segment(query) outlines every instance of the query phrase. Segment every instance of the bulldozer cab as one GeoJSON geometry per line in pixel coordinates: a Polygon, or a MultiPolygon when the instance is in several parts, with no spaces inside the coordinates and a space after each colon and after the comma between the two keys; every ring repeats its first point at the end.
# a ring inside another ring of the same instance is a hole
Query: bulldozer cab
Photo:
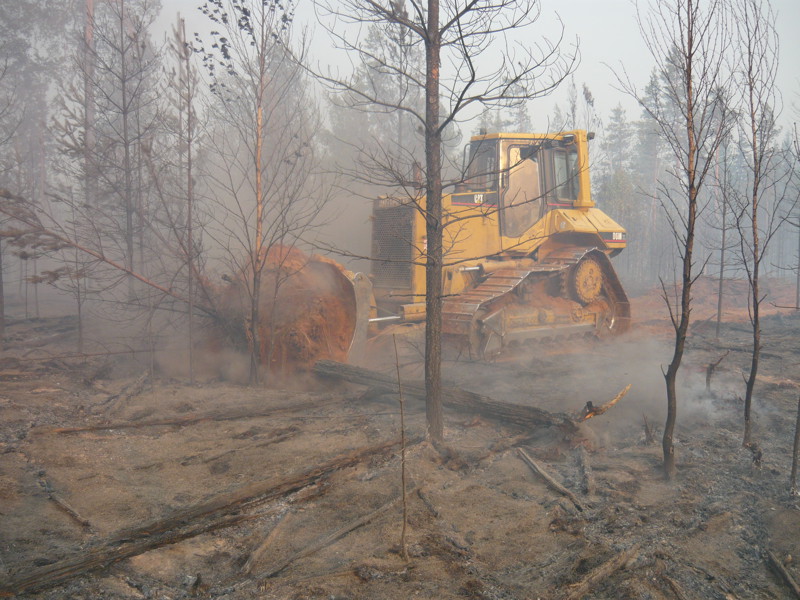
{"type": "Polygon", "coordinates": [[[550,210],[557,208],[588,208],[593,206],[589,193],[587,162],[587,142],[593,135],[580,132],[538,136],[527,134],[494,134],[475,137],[465,149],[464,161],[465,183],[459,186],[454,195],[454,204],[491,206],[496,208],[501,237],[520,238],[550,210]]]}

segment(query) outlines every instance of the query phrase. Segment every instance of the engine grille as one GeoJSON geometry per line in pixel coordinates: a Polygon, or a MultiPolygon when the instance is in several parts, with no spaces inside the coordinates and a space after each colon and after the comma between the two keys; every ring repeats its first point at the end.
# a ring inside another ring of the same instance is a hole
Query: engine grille
{"type": "Polygon", "coordinates": [[[413,221],[413,208],[409,206],[375,207],[373,213],[372,254],[373,260],[372,270],[373,274],[373,286],[383,288],[410,288],[412,283],[413,221]]]}

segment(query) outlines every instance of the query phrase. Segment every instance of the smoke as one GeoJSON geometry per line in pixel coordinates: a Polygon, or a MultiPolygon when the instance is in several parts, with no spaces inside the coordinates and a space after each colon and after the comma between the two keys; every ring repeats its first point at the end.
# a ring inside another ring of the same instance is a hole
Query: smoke
{"type": "MultiPolygon", "coordinates": [[[[195,382],[206,383],[214,381],[223,381],[243,385],[247,384],[249,375],[249,356],[233,349],[227,348],[215,349],[199,346],[193,352],[195,382]]],[[[184,348],[175,348],[162,351],[157,353],[156,358],[158,371],[163,375],[183,380],[189,380],[189,353],[184,344],[184,348]]]]}
{"type": "MultiPolygon", "coordinates": [[[[660,439],[667,413],[665,380],[663,373],[672,357],[673,348],[669,336],[656,337],[644,329],[635,329],[625,336],[601,340],[583,339],[570,342],[553,342],[516,349],[512,358],[489,364],[459,361],[445,363],[445,378],[454,384],[498,400],[534,406],[553,412],[567,413],[578,419],[588,401],[597,407],[609,401],[630,383],[631,388],[627,395],[605,413],[582,424],[582,432],[590,446],[597,448],[619,448],[644,442],[644,419],[660,439]]],[[[729,371],[718,372],[712,381],[713,395],[705,390],[705,368],[709,361],[698,352],[688,350],[678,376],[678,405],[676,434],[678,441],[697,428],[711,426],[731,416],[731,400],[736,397],[737,383],[741,389],[741,377],[729,371]]]]}

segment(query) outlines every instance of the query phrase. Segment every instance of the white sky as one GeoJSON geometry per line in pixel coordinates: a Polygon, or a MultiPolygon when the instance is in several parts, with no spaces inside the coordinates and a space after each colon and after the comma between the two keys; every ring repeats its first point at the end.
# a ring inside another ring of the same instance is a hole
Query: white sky
{"type": "MultiPolygon", "coordinates": [[[[586,82],[600,107],[601,115],[606,118],[611,109],[621,100],[630,118],[639,118],[638,109],[615,89],[617,82],[611,68],[618,72],[624,67],[636,85],[642,87],[646,84],[653,66],[653,62],[641,38],[636,19],[636,4],[630,0],[542,0],[543,13],[558,13],[564,23],[567,35],[579,37],[582,60],[575,77],[579,90],[582,82],[586,82]]],[[[780,60],[778,78],[778,86],[783,96],[784,108],[782,122],[800,121],[800,115],[791,109],[793,103],[800,112],[800,43],[798,33],[800,22],[800,0],[771,0],[777,16],[777,28],[780,39],[780,60]]],[[[565,105],[566,91],[557,91],[555,96],[565,105]]],[[[647,1],[641,1],[640,6],[648,6],[647,1]]],[[[542,101],[548,108],[551,102],[542,101]]]]}
{"type": "MultiPolygon", "coordinates": [[[[612,68],[620,72],[623,65],[637,86],[644,86],[647,82],[653,63],[641,39],[635,17],[635,4],[630,0],[541,0],[542,19],[523,35],[535,37],[550,36],[556,23],[555,14],[559,15],[565,26],[565,42],[571,42],[578,36],[582,60],[574,75],[579,91],[585,82],[594,96],[598,113],[605,120],[612,108],[621,102],[627,110],[629,119],[639,118],[638,110],[631,100],[615,89],[617,85],[612,68]]],[[[800,35],[797,30],[800,23],[800,0],[771,0],[777,16],[777,26],[780,37],[780,61],[778,85],[783,97],[784,109],[780,122],[787,124],[800,120],[800,35]]],[[[201,0],[162,0],[163,8],[162,28],[169,31],[179,11],[186,18],[188,31],[208,29],[208,24],[197,8],[201,0]]],[[[298,16],[300,21],[311,21],[314,28],[312,51],[314,57],[323,64],[327,62],[345,64],[345,59],[331,54],[331,46],[326,33],[315,21],[311,0],[298,0],[298,16]]],[[[535,100],[530,107],[535,126],[544,129],[555,103],[566,106],[567,91],[565,86],[551,97],[535,100]]]]}

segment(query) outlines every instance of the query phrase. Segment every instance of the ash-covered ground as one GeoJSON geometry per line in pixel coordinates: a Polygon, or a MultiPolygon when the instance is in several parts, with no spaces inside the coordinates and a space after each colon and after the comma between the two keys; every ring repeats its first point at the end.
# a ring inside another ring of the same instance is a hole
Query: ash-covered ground
{"type": "MultiPolygon", "coordinates": [[[[444,371],[448,384],[506,402],[578,416],[587,401],[600,406],[630,383],[631,389],[617,405],[571,432],[555,426],[529,429],[466,413],[445,412],[445,448],[435,449],[424,441],[424,405],[406,394],[405,502],[402,493],[398,394],[373,393],[364,387],[301,375],[277,389],[244,387],[218,380],[216,372],[192,387],[163,367],[152,380],[143,367],[109,358],[60,359],[74,343],[75,321],[68,316],[10,320],[0,370],[0,591],[23,598],[162,598],[369,599],[419,598],[552,599],[792,598],[794,593],[770,565],[770,553],[800,580],[800,500],[789,495],[789,475],[800,380],[800,313],[772,308],[764,320],[763,358],[756,390],[754,436],[762,452],[759,466],[741,445],[743,373],[749,366],[750,329],[744,312],[728,311],[717,339],[710,305],[699,302],[681,375],[676,448],[679,472],[675,482],[662,477],[660,438],[665,412],[663,368],[670,360],[671,332],[656,294],[633,300],[633,331],[616,340],[583,340],[526,347],[496,363],[447,362],[444,371]],[[572,494],[572,499],[552,489],[522,460],[521,448],[572,494]],[[724,356],[706,389],[706,368],[724,356]],[[404,544],[401,537],[404,507],[407,523],[404,544]],[[647,441],[645,419],[657,441],[647,441]]],[[[402,378],[409,382],[422,378],[412,351],[404,353],[402,378]]]]}

